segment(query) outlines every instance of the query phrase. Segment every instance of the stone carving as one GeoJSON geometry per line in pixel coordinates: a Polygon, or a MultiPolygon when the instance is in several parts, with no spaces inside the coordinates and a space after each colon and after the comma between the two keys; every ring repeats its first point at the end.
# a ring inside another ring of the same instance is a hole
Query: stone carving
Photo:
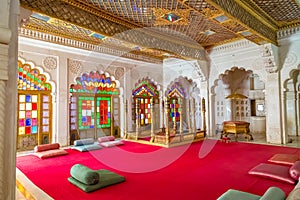
{"type": "Polygon", "coordinates": [[[47,57],[43,60],[43,64],[45,67],[46,68],[50,70],[53,70],[57,68],[57,59],[53,57],[47,57]]]}
{"type": "Polygon", "coordinates": [[[76,60],[68,59],[68,65],[70,72],[71,72],[76,75],[79,75],[82,69],[82,64],[81,62],[76,60]]]}
{"type": "Polygon", "coordinates": [[[114,74],[116,75],[114,75],[117,80],[121,78],[124,74],[124,68],[118,67],[117,67],[114,74]]]}
{"type": "Polygon", "coordinates": [[[271,44],[266,44],[268,45],[264,45],[263,48],[262,52],[262,56],[264,59],[264,66],[266,71],[270,73],[274,73],[277,72],[278,69],[276,64],[275,62],[275,58],[273,54],[272,49],[270,45],[271,44]]]}

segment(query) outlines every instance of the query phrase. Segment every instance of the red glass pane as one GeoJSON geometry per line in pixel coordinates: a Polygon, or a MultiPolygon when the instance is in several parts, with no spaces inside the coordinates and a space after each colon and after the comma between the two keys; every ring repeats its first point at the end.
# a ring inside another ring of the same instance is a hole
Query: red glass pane
{"type": "Polygon", "coordinates": [[[32,103],[32,110],[37,110],[37,103],[32,103]]]}
{"type": "Polygon", "coordinates": [[[25,127],[25,134],[31,134],[31,127],[25,127]]]}

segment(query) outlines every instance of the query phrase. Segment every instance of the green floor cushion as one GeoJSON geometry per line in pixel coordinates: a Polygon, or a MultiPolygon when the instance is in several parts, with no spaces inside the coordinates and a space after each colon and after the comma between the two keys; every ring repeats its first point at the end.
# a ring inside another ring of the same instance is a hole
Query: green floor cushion
{"type": "Polygon", "coordinates": [[[260,196],[246,192],[236,190],[232,189],[230,189],[228,190],[220,196],[217,200],[259,200],[260,198],[260,196]]]}
{"type": "Polygon", "coordinates": [[[125,181],[125,177],[122,176],[108,170],[107,170],[101,169],[103,170],[95,170],[99,175],[99,182],[96,184],[92,185],[88,185],[81,182],[72,177],[70,177],[69,176],[68,181],[82,190],[88,193],[104,187],[106,187],[115,184],[125,181]]]}
{"type": "Polygon", "coordinates": [[[78,181],[88,185],[92,185],[98,183],[99,181],[99,174],[95,171],[83,165],[79,164],[74,164],[76,165],[73,165],[70,171],[71,176],[78,181]]]}

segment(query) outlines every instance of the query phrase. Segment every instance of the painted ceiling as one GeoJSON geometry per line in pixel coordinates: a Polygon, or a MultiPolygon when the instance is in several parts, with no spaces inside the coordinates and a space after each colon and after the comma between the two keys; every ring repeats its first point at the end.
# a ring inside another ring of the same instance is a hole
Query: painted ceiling
{"type": "Polygon", "coordinates": [[[237,40],[246,39],[259,45],[269,43],[277,44],[277,32],[288,28],[300,26],[300,4],[298,0],[117,0],[20,0],[20,5],[24,8],[31,11],[29,18],[22,25],[22,29],[37,31],[90,44],[104,46],[113,50],[122,50],[131,54],[140,55],[136,58],[148,58],[161,61],[167,57],[179,57],[189,59],[203,59],[203,51],[208,51],[213,47],[237,40]]]}

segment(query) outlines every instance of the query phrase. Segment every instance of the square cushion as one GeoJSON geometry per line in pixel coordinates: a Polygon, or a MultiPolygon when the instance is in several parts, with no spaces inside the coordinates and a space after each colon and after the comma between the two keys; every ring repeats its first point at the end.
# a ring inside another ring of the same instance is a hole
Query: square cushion
{"type": "Polygon", "coordinates": [[[295,184],[295,180],[291,177],[289,172],[290,168],[291,167],[287,166],[272,164],[260,163],[260,164],[251,169],[248,173],[252,175],[254,175],[259,176],[263,178],[267,178],[284,182],[291,184],[295,184]]]}
{"type": "Polygon", "coordinates": [[[295,154],[276,154],[272,156],[268,161],[273,163],[289,165],[293,165],[295,162],[299,160],[299,155],[295,154]]]}

